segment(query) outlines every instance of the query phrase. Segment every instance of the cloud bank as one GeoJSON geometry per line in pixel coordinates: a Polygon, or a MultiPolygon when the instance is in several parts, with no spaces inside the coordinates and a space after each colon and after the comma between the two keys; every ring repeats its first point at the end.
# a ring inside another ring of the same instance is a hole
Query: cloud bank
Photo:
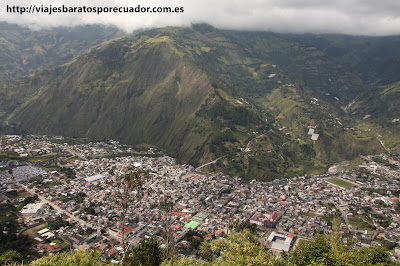
{"type": "Polygon", "coordinates": [[[3,0],[1,4],[0,20],[39,29],[60,26],[72,26],[88,24],[96,24],[113,25],[128,32],[140,29],[169,26],[187,26],[193,23],[208,23],[218,28],[241,30],[256,30],[286,33],[337,33],[359,35],[395,35],[400,34],[400,1],[392,0],[336,0],[329,1],[313,0],[213,0],[102,0],[3,0]],[[63,6],[112,7],[124,6],[167,7],[183,7],[184,13],[104,13],[100,14],[78,13],[59,13],[55,14],[37,13],[26,13],[22,14],[7,12],[7,5],[28,7],[32,5],[41,6],[63,6]]]}

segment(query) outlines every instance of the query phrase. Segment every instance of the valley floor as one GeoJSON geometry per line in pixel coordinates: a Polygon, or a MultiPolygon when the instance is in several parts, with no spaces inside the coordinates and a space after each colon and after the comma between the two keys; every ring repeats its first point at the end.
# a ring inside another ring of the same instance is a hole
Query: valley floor
{"type": "MultiPolygon", "coordinates": [[[[30,203],[19,206],[19,210],[17,219],[21,226],[21,230],[43,224],[44,231],[30,230],[30,236],[36,240],[32,248],[37,251],[57,252],[66,248],[87,248],[100,249],[104,255],[112,258],[122,252],[122,240],[127,239],[135,245],[144,237],[155,237],[160,243],[164,243],[165,228],[171,228],[176,249],[179,254],[195,254],[201,242],[223,237],[240,221],[246,221],[256,228],[262,242],[274,253],[279,249],[289,251],[293,248],[294,238],[309,239],[319,232],[330,233],[337,229],[343,241],[353,237],[357,239],[358,246],[367,247],[375,245],[385,246],[394,256],[398,256],[397,242],[400,236],[400,208],[398,194],[400,190],[399,157],[384,155],[362,157],[357,170],[314,176],[300,176],[268,182],[258,182],[254,180],[246,185],[238,179],[221,174],[203,172],[189,165],[178,165],[174,159],[152,149],[138,151],[113,141],[80,143],[75,140],[42,136],[2,136],[0,173],[2,201],[17,206],[29,196],[37,198],[36,202],[41,204],[38,210],[30,203]],[[132,199],[122,224],[119,217],[123,211],[120,202],[124,199],[117,185],[121,177],[128,173],[131,166],[150,172],[143,185],[144,194],[131,193],[132,199]],[[289,240],[280,245],[275,244],[274,233],[289,240]],[[167,201],[171,208],[164,208],[167,201]],[[334,221],[340,221],[336,226],[334,221]]],[[[1,219],[8,219],[3,211],[1,219]]]]}

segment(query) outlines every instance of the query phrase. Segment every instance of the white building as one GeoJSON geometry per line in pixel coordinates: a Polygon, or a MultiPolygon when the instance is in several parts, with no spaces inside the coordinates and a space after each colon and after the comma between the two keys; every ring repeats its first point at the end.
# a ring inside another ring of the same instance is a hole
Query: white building
{"type": "Polygon", "coordinates": [[[104,176],[106,175],[98,174],[97,175],[89,176],[91,177],[86,177],[85,180],[90,183],[96,181],[100,180],[106,177],[104,176]]]}
{"type": "Polygon", "coordinates": [[[294,235],[293,233],[289,233],[288,235],[281,234],[276,232],[272,232],[269,236],[267,240],[271,245],[270,250],[275,253],[280,253],[283,251],[287,253],[289,252],[291,248],[293,243],[294,235]]]}
{"type": "Polygon", "coordinates": [[[43,210],[46,204],[41,202],[39,203],[32,203],[28,204],[20,211],[22,216],[26,217],[30,217],[33,218],[38,216],[43,210]]]}

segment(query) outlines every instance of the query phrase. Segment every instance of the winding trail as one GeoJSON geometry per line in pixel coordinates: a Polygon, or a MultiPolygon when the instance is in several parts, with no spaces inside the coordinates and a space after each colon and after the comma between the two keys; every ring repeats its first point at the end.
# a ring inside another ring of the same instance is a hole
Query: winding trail
{"type": "Polygon", "coordinates": [[[251,142],[261,137],[265,136],[266,133],[262,134],[252,139],[248,142],[244,151],[247,152],[251,151],[250,150],[249,145],[250,147],[251,142]]]}
{"type": "MultiPolygon", "coordinates": [[[[244,148],[244,152],[250,152],[250,148],[249,147],[252,141],[253,141],[266,135],[268,133],[264,133],[262,134],[257,136],[250,140],[247,144],[245,150],[244,148]]],[[[198,170],[208,165],[216,163],[218,161],[223,158],[227,156],[228,155],[223,155],[225,156],[222,156],[214,160],[204,164],[196,168],[198,170]]]]}
{"type": "Polygon", "coordinates": [[[212,161],[202,165],[196,168],[198,169],[198,170],[208,165],[216,163],[217,161],[227,156],[228,155],[223,155],[225,156],[222,156],[212,161]]]}
{"type": "Polygon", "coordinates": [[[390,153],[390,150],[386,147],[384,143],[381,139],[382,136],[379,134],[377,134],[377,139],[385,150],[389,153],[390,153]]]}

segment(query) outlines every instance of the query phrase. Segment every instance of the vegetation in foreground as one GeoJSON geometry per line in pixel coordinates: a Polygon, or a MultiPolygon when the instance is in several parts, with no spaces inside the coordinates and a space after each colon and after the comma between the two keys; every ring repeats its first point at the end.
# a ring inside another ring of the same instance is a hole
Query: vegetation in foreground
{"type": "MultiPolygon", "coordinates": [[[[234,232],[225,238],[221,238],[213,241],[205,243],[201,246],[200,251],[202,259],[180,258],[176,256],[171,259],[164,260],[165,255],[154,239],[147,240],[143,239],[138,246],[130,248],[129,257],[126,261],[126,265],[400,265],[391,259],[386,251],[382,247],[362,248],[354,249],[356,241],[349,240],[347,244],[343,244],[337,235],[316,235],[312,241],[303,241],[289,254],[284,253],[279,257],[271,255],[266,251],[265,246],[259,243],[256,237],[250,231],[246,230],[240,233],[234,232]]],[[[43,266],[48,265],[75,265],[79,266],[94,265],[109,265],[110,262],[101,258],[100,252],[96,251],[91,251],[75,250],[68,252],[46,256],[31,262],[29,265],[43,266]]],[[[0,256],[0,263],[7,265],[19,265],[21,259],[17,252],[11,251],[0,256]]]]}

